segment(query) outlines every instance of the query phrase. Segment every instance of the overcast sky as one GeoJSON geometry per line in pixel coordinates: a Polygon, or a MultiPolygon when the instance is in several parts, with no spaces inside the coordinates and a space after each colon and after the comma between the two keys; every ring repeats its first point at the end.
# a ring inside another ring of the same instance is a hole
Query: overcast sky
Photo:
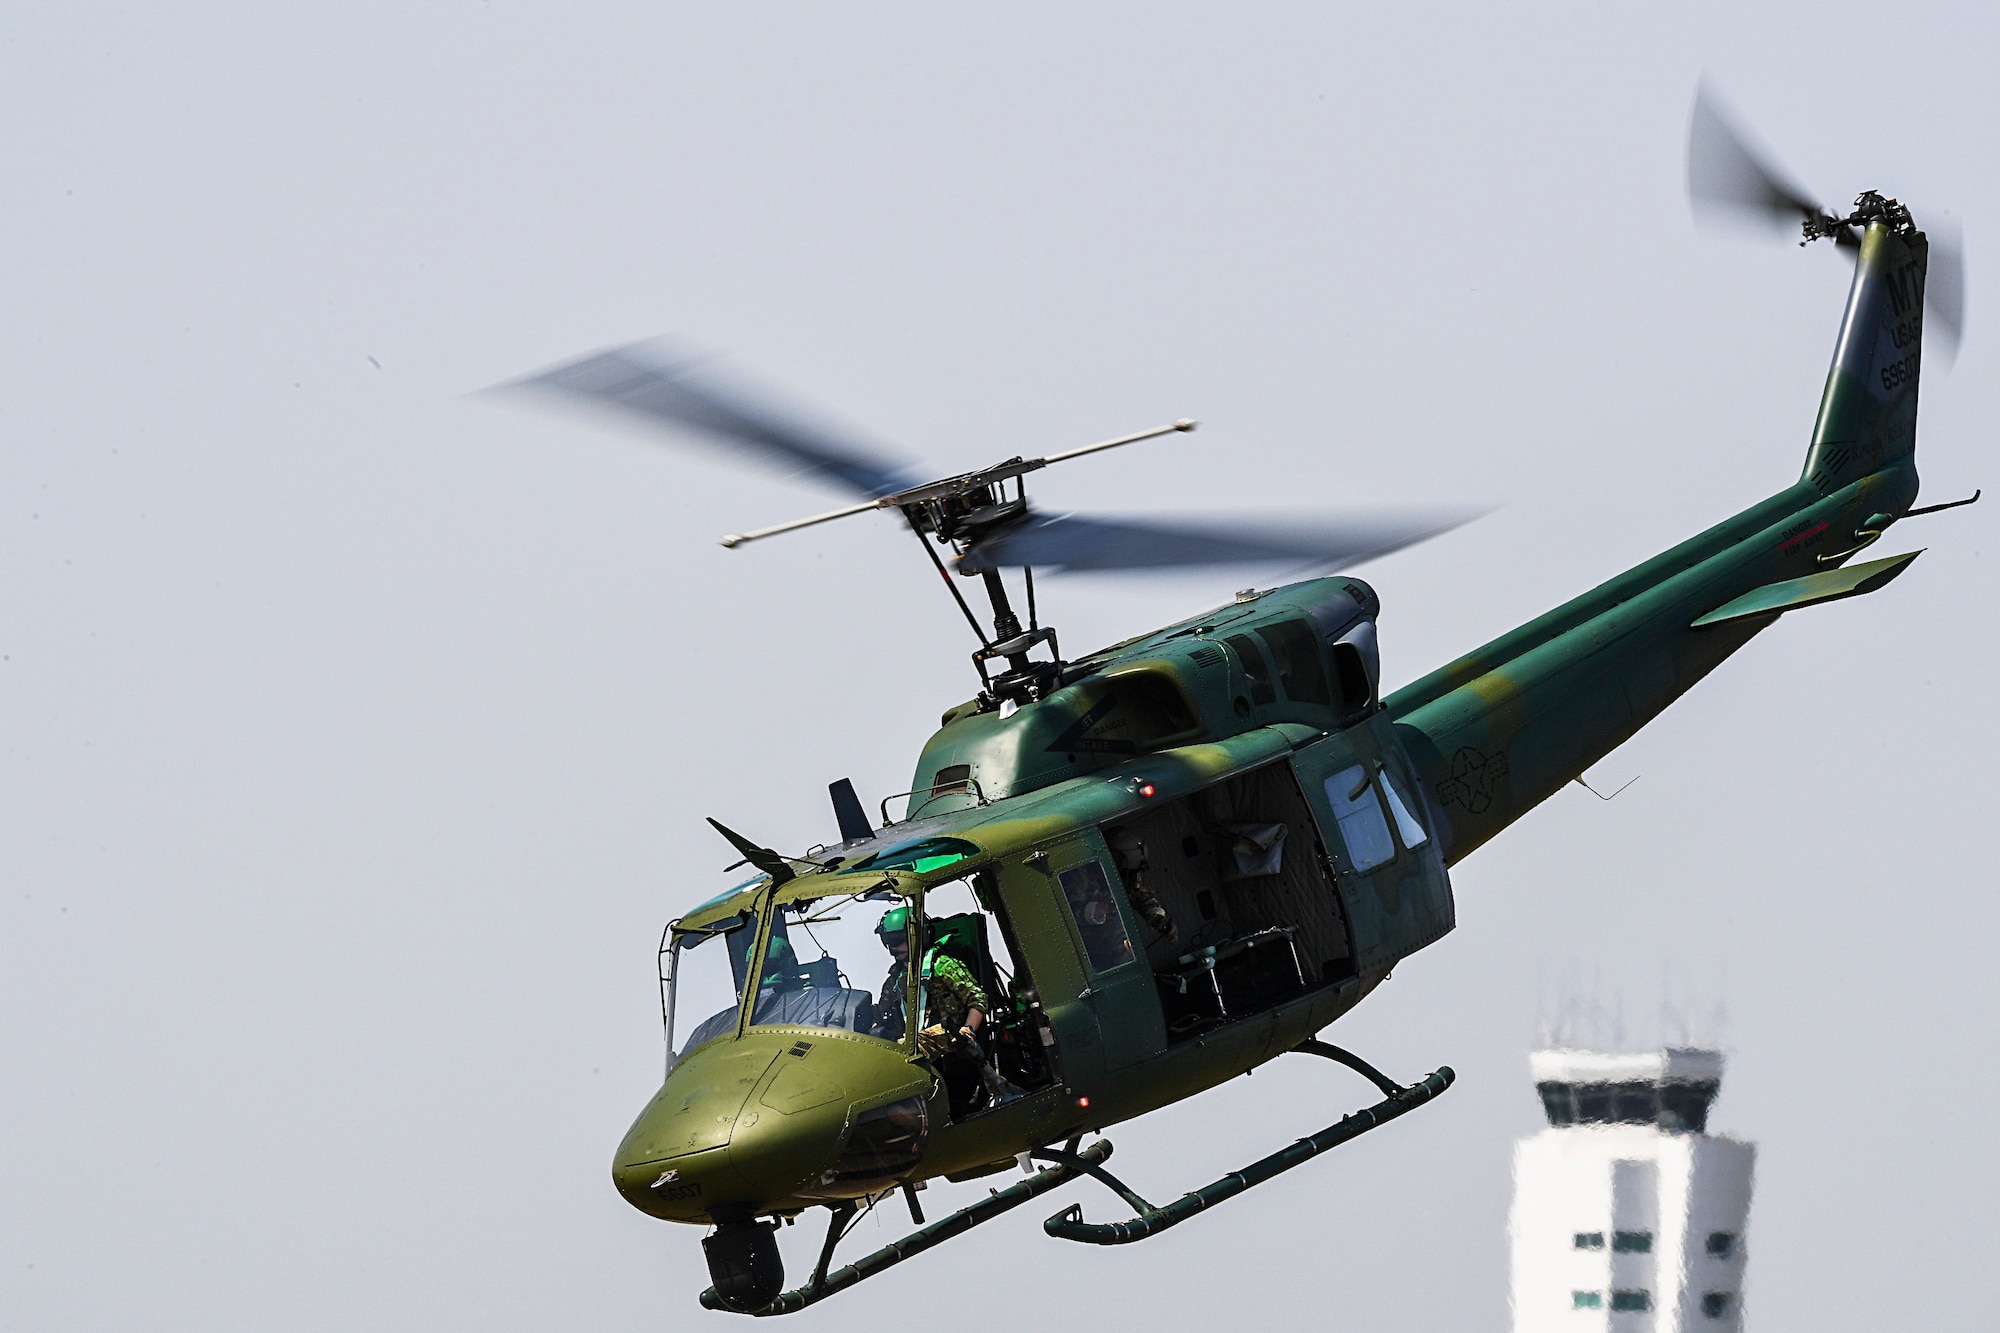
{"type": "MultiPolygon", "coordinates": [[[[1998,20],[1993,6],[1471,6],[1429,17],[1337,6],[0,6],[0,1329],[707,1328],[698,1233],[638,1215],[609,1186],[610,1154],[660,1074],[654,952],[662,922],[715,890],[728,853],[702,815],[787,847],[832,835],[825,783],[851,775],[868,803],[902,788],[940,711],[970,694],[969,636],[896,526],[862,519],[730,553],[715,537],[827,507],[830,496],[595,420],[474,392],[588,349],[663,332],[709,349],[903,455],[957,468],[1196,416],[1203,430],[1067,466],[1038,485],[1047,506],[1133,510],[1435,502],[1499,504],[1490,518],[1362,570],[1381,592],[1385,670],[1400,684],[1791,482],[1802,460],[1848,280],[1834,253],[1696,231],[1682,196],[1685,120],[1704,68],[1807,186],[1836,202],[1873,187],[1965,224],[1970,328],[1954,371],[1928,358],[1920,439],[1926,503],[1990,486],[2000,381],[1998,20]]],[[[1539,1125],[1525,1054],[1558,995],[1592,997],[1642,1039],[1666,997],[1722,1020],[1732,1063],[1711,1125],[1759,1142],[1747,1307],[1758,1330],[1994,1329],[1994,947],[1994,502],[1898,528],[1881,550],[1931,549],[1886,591],[1786,618],[1591,774],[1610,805],[1572,786],[1456,870],[1460,925],[1328,1034],[1404,1078],[1450,1063],[1460,1081],[1439,1103],[1143,1246],[1104,1251],[1042,1236],[1059,1195],[796,1319],[799,1327],[1219,1326],[1297,1317],[1354,1329],[1504,1330],[1510,1143],[1539,1125]]],[[[1167,1198],[1336,1119],[1369,1089],[1323,1062],[1286,1062],[1110,1134],[1135,1186],[1167,1198]]],[[[1044,585],[1044,605],[1077,650],[1226,600],[1228,574],[1044,585]]],[[[785,1236],[796,1275],[818,1226],[785,1236]]]]}

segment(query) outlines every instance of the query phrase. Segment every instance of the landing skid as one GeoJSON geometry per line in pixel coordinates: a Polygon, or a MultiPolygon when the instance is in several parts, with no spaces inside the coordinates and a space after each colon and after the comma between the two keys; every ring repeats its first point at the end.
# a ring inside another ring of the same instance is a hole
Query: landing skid
{"type": "MultiPolygon", "coordinates": [[[[800,1287],[781,1293],[768,1307],[752,1312],[759,1317],[795,1313],[1085,1174],[1100,1180],[1133,1208],[1136,1215],[1131,1221],[1103,1224],[1084,1223],[1080,1204],[1045,1220],[1044,1230],[1058,1238],[1103,1245],[1124,1244],[1150,1237],[1428,1102],[1450,1086],[1456,1075],[1446,1066],[1408,1088],[1395,1083],[1355,1055],[1330,1044],[1309,1040],[1292,1049],[1345,1064],[1374,1082],[1385,1094],[1384,1100],[1253,1164],[1159,1208],[1151,1204],[1102,1167],[1113,1147],[1103,1138],[1078,1151],[1076,1138],[1063,1147],[1035,1150],[1030,1156],[1050,1164],[1041,1170],[837,1270],[828,1272],[833,1253],[859,1209],[853,1201],[835,1206],[814,1275],[800,1287]]],[[[712,1287],[701,1293],[700,1304],[712,1310],[728,1310],[712,1287]]]]}
{"type": "Polygon", "coordinates": [[[1448,1065],[1408,1088],[1398,1085],[1349,1051],[1310,1039],[1292,1049],[1343,1063],[1371,1080],[1386,1094],[1382,1102],[1344,1117],[1340,1122],[1238,1171],[1187,1194],[1163,1207],[1154,1206],[1096,1163],[1087,1162],[1067,1150],[1045,1150],[1034,1155],[1095,1177],[1116,1193],[1136,1212],[1133,1220],[1106,1224],[1085,1223],[1079,1204],[1045,1220],[1044,1229],[1049,1235],[1067,1240],[1102,1245],[1125,1244],[1149,1238],[1225,1200],[1232,1198],[1431,1100],[1450,1086],[1456,1076],[1448,1065]]]}
{"type": "MultiPolygon", "coordinates": [[[[835,1207],[815,1273],[806,1284],[779,1295],[768,1307],[752,1312],[759,1317],[794,1313],[873,1276],[1067,1182],[1081,1171],[1094,1171],[1113,1151],[1110,1142],[1102,1139],[1077,1152],[1074,1139],[1062,1155],[1065,1159],[916,1231],[831,1273],[827,1271],[834,1249],[858,1208],[852,1201],[835,1207]]],[[[726,1310],[712,1287],[701,1294],[700,1303],[708,1309],[726,1310]]]]}

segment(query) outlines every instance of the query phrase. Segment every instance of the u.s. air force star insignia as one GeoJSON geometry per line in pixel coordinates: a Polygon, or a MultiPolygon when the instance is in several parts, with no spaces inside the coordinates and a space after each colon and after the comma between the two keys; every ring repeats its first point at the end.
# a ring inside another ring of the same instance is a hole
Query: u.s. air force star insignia
{"type": "Polygon", "coordinates": [[[1503,751],[1489,755],[1475,747],[1468,746],[1458,749],[1451,758],[1451,777],[1437,784],[1437,793],[1442,804],[1458,806],[1470,814],[1480,814],[1492,804],[1495,786],[1508,772],[1507,758],[1503,751]]]}

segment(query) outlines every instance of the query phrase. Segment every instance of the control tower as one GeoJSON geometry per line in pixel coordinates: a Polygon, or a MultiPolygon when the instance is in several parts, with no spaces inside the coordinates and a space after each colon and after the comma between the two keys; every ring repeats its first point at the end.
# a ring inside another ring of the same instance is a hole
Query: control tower
{"type": "Polygon", "coordinates": [[[1531,1071],[1549,1127],[1517,1144],[1514,1161],[1515,1195],[1510,1218],[1512,1326],[1516,1333],[1720,1333],[1742,1329],[1747,1227],[1755,1152],[1753,1144],[1707,1133],[1708,1110],[1720,1086],[1724,1058],[1714,1050],[1670,1048],[1633,1055],[1555,1048],[1532,1053],[1531,1071]]]}

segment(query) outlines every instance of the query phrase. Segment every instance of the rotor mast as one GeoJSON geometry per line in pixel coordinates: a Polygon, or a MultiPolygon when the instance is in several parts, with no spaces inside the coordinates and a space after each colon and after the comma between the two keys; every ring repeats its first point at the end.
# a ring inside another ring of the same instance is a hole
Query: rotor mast
{"type": "Polygon", "coordinates": [[[1056,463],[1198,427],[1194,419],[1185,419],[1034,459],[1016,456],[990,467],[893,492],[855,505],[745,533],[724,535],[720,544],[732,549],[756,540],[879,509],[900,511],[920,540],[982,645],[972,656],[986,700],[1025,703],[1044,696],[1059,680],[1063,664],[1054,627],[1040,625],[1035,610],[1032,566],[1022,564],[1030,619],[1024,628],[999,571],[991,566],[978,570],[988,600],[992,625],[990,638],[955,584],[933,544],[952,549],[955,564],[982,541],[995,540],[1030,520],[1031,511],[1025,496],[1025,475],[1056,463]],[[1051,659],[1036,662],[1029,653],[1046,642],[1051,659]],[[1007,664],[996,676],[988,666],[998,660],[1007,664]]]}

